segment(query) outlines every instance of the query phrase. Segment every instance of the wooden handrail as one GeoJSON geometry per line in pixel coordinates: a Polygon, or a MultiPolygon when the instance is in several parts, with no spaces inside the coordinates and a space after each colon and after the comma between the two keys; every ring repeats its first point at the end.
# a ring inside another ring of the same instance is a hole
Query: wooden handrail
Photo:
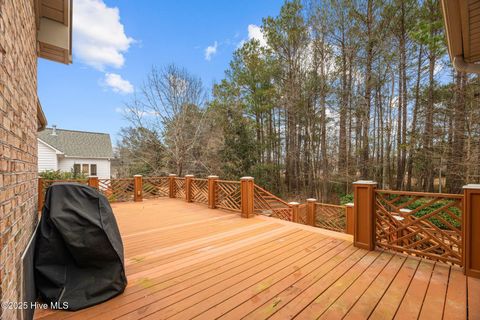
{"type": "Polygon", "coordinates": [[[239,181],[225,180],[217,179],[219,180],[215,180],[219,183],[229,183],[238,184],[242,183],[239,181]]]}
{"type": "Polygon", "coordinates": [[[324,203],[316,202],[317,205],[328,207],[337,208],[346,208],[346,206],[344,205],[337,205],[324,203]]]}
{"type": "Polygon", "coordinates": [[[404,191],[394,190],[390,190],[376,189],[375,192],[378,193],[409,196],[416,196],[425,197],[446,198],[463,199],[463,195],[461,194],[452,194],[442,193],[420,192],[404,191]]]}

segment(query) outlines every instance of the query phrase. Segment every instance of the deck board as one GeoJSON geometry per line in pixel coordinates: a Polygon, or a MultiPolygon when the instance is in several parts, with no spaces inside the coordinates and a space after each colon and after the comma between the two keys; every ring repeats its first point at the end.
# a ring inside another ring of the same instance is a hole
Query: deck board
{"type": "Polygon", "coordinates": [[[382,271],[392,258],[394,256],[390,253],[383,252],[361,276],[355,280],[355,282],[333,303],[327,309],[320,317],[320,319],[339,319],[344,317],[356,302],[363,294],[382,271]]]}
{"type": "Polygon", "coordinates": [[[378,319],[393,318],[408,288],[420,262],[420,259],[408,258],[405,262],[390,286],[370,316],[371,319],[378,319]]]}
{"type": "Polygon", "coordinates": [[[102,304],[75,312],[39,310],[34,314],[36,319],[222,319],[290,319],[332,319],[397,318],[402,319],[422,317],[431,318],[460,319],[477,317],[480,311],[480,280],[465,277],[460,269],[443,264],[383,251],[369,252],[352,246],[351,237],[333,232],[263,217],[242,220],[236,213],[209,209],[204,205],[188,203],[181,200],[164,198],[135,203],[114,203],[113,207],[124,242],[126,258],[126,271],[129,283],[124,293],[102,304]]]}
{"type": "Polygon", "coordinates": [[[388,289],[391,283],[405,262],[406,258],[402,256],[394,256],[378,276],[375,280],[363,294],[355,303],[345,317],[345,319],[364,319],[368,318],[379,302],[382,298],[384,294],[388,289]]]}
{"type": "Polygon", "coordinates": [[[422,261],[419,265],[416,272],[404,297],[397,311],[396,318],[399,319],[417,319],[420,313],[424,299],[426,294],[433,270],[434,264],[426,261],[422,261]]]}

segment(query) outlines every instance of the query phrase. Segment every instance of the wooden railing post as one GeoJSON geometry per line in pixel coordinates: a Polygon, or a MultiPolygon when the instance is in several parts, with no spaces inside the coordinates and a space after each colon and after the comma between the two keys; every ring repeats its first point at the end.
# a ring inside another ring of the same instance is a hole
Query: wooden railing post
{"type": "Polygon", "coordinates": [[[185,175],[185,194],[186,202],[192,202],[192,190],[191,186],[192,184],[192,180],[194,177],[194,175],[185,175]]]}
{"type": "Polygon", "coordinates": [[[44,201],[44,179],[40,177],[38,179],[38,211],[40,211],[43,209],[44,201]]]}
{"type": "Polygon", "coordinates": [[[291,205],[292,211],[292,222],[298,223],[299,205],[301,205],[297,202],[290,202],[289,205],[291,205]]]}
{"type": "Polygon", "coordinates": [[[243,177],[240,179],[241,185],[241,216],[244,218],[249,218],[254,216],[254,177],[243,177]]]}
{"type": "Polygon", "coordinates": [[[220,179],[219,178],[219,177],[214,175],[210,175],[209,177],[208,175],[208,207],[211,209],[215,209],[216,207],[216,180],[220,179]]]}
{"type": "Polygon", "coordinates": [[[311,226],[315,226],[315,217],[316,205],[317,199],[311,198],[310,198],[306,200],[307,202],[307,209],[306,224],[311,226]]]}
{"type": "Polygon", "coordinates": [[[134,201],[137,202],[141,202],[143,199],[143,180],[142,175],[134,175],[134,201]]]}
{"type": "Polygon", "coordinates": [[[463,232],[463,263],[465,276],[466,275],[470,277],[480,278],[480,198],[480,184],[470,184],[463,187],[464,192],[463,207],[463,224],[462,228],[463,232]]]}
{"type": "Polygon", "coordinates": [[[97,176],[89,176],[88,180],[88,184],[89,186],[98,190],[99,186],[99,181],[97,176]]]}
{"type": "Polygon", "coordinates": [[[362,181],[353,182],[354,194],[354,246],[360,248],[368,250],[375,250],[375,191],[377,183],[372,181],[362,181]]]}
{"type": "Polygon", "coordinates": [[[352,235],[354,234],[354,204],[352,203],[347,203],[346,205],[345,203],[346,211],[346,233],[352,235]]]}
{"type": "Polygon", "coordinates": [[[176,185],[175,183],[175,179],[177,175],[175,174],[169,174],[169,197],[171,198],[175,198],[175,193],[176,195],[175,189],[176,185]]]}

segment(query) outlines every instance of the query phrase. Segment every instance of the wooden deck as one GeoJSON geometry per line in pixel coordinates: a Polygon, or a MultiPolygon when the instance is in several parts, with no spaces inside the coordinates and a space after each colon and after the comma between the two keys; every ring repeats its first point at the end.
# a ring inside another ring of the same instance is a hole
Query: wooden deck
{"type": "Polygon", "coordinates": [[[480,280],[465,277],[460,269],[442,264],[380,251],[370,252],[353,247],[350,236],[265,217],[242,219],[237,214],[219,210],[212,210],[203,205],[188,203],[180,200],[163,198],[136,203],[117,203],[112,205],[122,234],[125,248],[128,286],[123,294],[103,304],[75,312],[36,311],[36,319],[212,319],[289,319],[341,319],[387,319],[391,318],[406,319],[480,319],[480,280]]]}

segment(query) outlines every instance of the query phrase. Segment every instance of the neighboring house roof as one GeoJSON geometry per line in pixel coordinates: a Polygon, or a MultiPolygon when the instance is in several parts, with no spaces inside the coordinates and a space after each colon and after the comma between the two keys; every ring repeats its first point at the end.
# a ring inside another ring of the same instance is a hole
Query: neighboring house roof
{"type": "Polygon", "coordinates": [[[38,133],[38,138],[48,145],[62,152],[67,157],[92,158],[112,158],[113,154],[111,140],[109,134],[103,133],[89,132],[69,130],[59,129],[55,129],[55,134],[53,134],[54,129],[50,128],[46,128],[46,129],[38,133]]]}

